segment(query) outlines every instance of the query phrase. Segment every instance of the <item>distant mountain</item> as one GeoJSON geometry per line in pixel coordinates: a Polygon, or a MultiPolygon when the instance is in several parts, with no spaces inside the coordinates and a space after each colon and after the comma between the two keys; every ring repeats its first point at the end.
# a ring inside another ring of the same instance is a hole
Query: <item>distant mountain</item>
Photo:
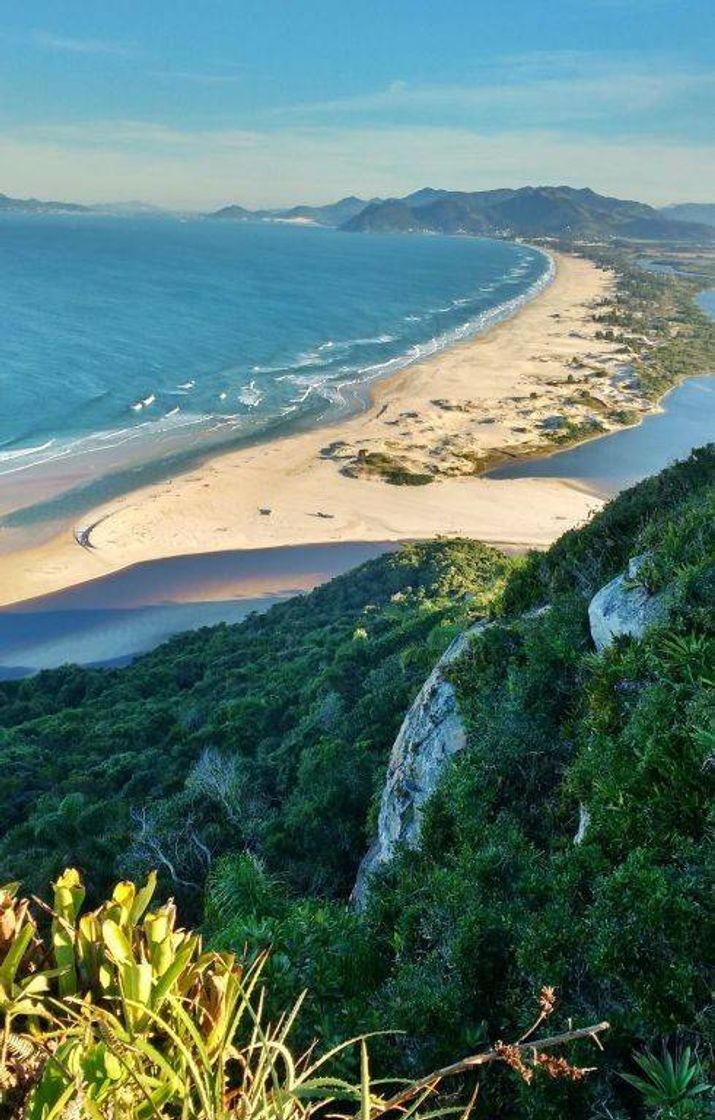
{"type": "MultiPolygon", "coordinates": [[[[401,201],[412,207],[418,207],[432,203],[448,196],[453,193],[445,189],[423,188],[403,197],[401,201]]],[[[381,201],[377,199],[373,201],[381,201]]]]}
{"type": "Polygon", "coordinates": [[[660,208],[660,212],[668,218],[673,220],[699,223],[715,227],[715,203],[685,203],[671,205],[660,208]]]}
{"type": "Polygon", "coordinates": [[[94,213],[119,217],[157,217],[169,215],[172,211],[155,205],[137,200],[128,200],[93,204],[90,208],[94,213]]]}
{"type": "MultiPolygon", "coordinates": [[[[643,203],[600,195],[588,188],[578,189],[565,186],[524,187],[468,192],[425,187],[400,198],[366,200],[352,195],[322,206],[298,205],[292,207],[252,210],[234,203],[204,216],[219,220],[308,223],[358,232],[425,232],[500,237],[545,237],[599,240],[615,238],[712,244],[715,240],[715,203],[676,204],[657,209],[643,203]]],[[[150,204],[132,201],[86,205],[62,201],[14,198],[0,193],[0,212],[37,214],[68,213],[98,213],[122,216],[160,215],[172,213],[150,204]]]]}
{"type": "Polygon", "coordinates": [[[229,205],[207,215],[207,217],[214,219],[229,220],[246,221],[254,219],[254,213],[238,205],[229,205]]]}
{"type": "Polygon", "coordinates": [[[389,199],[383,202],[378,201],[369,204],[357,215],[343,224],[342,228],[351,231],[391,231],[408,232],[427,229],[416,217],[418,209],[399,199],[389,199]]]}
{"type": "Polygon", "coordinates": [[[352,231],[406,231],[493,236],[550,237],[570,237],[580,239],[624,238],[697,242],[711,242],[715,236],[708,225],[676,220],[643,203],[602,196],[587,188],[577,189],[565,186],[552,186],[470,192],[424,189],[400,199],[373,202],[343,224],[342,228],[352,231]]]}
{"type": "Polygon", "coordinates": [[[83,213],[91,211],[89,207],[80,204],[55,201],[43,201],[33,198],[24,199],[14,198],[0,193],[0,212],[37,213],[55,213],[70,212],[83,213]]]}
{"type": "Polygon", "coordinates": [[[281,216],[287,220],[301,218],[314,221],[322,225],[339,226],[358,215],[368,205],[368,201],[354,196],[348,196],[335,203],[317,207],[304,206],[298,206],[283,212],[281,216]]]}
{"type": "Polygon", "coordinates": [[[206,216],[212,219],[247,221],[264,221],[309,222],[324,226],[336,227],[343,225],[355,217],[369,205],[369,201],[349,195],[335,203],[321,206],[298,205],[290,208],[274,209],[249,210],[239,205],[229,205],[206,216]]]}

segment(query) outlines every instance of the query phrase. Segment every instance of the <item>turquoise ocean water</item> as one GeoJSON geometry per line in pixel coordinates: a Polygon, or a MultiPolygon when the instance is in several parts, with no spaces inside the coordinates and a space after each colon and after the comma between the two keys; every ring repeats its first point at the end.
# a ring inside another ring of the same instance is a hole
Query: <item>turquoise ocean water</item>
{"type": "Polygon", "coordinates": [[[98,480],[129,473],[120,486],[135,484],[142,469],[184,455],[337,418],[360,407],[369,381],[425,357],[507,315],[548,280],[549,260],[531,247],[496,241],[442,237],[358,236],[331,230],[280,225],[78,216],[17,216],[0,219],[0,514],[22,507],[40,508],[59,494],[96,486],[98,480]]]}
{"type": "MultiPolygon", "coordinates": [[[[352,543],[180,557],[151,562],[15,607],[0,610],[0,678],[20,676],[69,661],[95,664],[127,660],[179,631],[220,621],[237,621],[253,610],[266,610],[273,602],[340,573],[389,546],[352,543]]],[[[334,255],[354,253],[379,273],[379,261],[388,259],[393,272],[389,285],[401,283],[414,294],[417,309],[391,312],[396,322],[404,321],[402,337],[408,348],[400,350],[396,330],[394,339],[369,343],[382,350],[391,369],[410,359],[418,346],[433,350],[448,343],[451,331],[470,333],[507,312],[547,278],[540,259],[532,260],[530,250],[492,242],[461,241],[456,239],[352,238],[334,232],[241,226],[228,231],[226,246],[242,247],[242,265],[233,262],[234,276],[265,246],[273,245],[287,269],[292,258],[316,262],[314,254],[327,253],[344,286],[338,299],[334,290],[318,310],[349,324],[349,307],[366,276],[349,278],[347,260],[337,266],[334,255]],[[465,285],[475,284],[475,270],[495,269],[497,280],[482,279],[476,287],[482,289],[475,298],[450,294],[458,288],[450,271],[457,261],[465,285]],[[438,280],[446,289],[441,304],[426,288],[438,280]],[[445,329],[431,334],[419,325],[436,323],[443,317],[445,329]],[[471,306],[469,318],[459,310],[471,306]],[[393,357],[385,352],[394,346],[393,357]]],[[[120,419],[106,443],[117,443],[115,451],[83,452],[98,438],[92,429],[77,433],[71,407],[63,410],[70,431],[58,429],[45,453],[55,448],[56,458],[31,449],[27,433],[20,435],[23,415],[0,415],[5,430],[5,483],[47,475],[56,478],[67,467],[67,483],[81,475],[80,465],[87,461],[99,474],[113,456],[138,451],[137,465],[119,478],[119,486],[131,483],[137,469],[146,474],[151,457],[171,445],[195,447],[210,443],[212,432],[253,425],[256,433],[296,422],[312,423],[339,393],[347,398],[341,407],[348,407],[349,384],[364,385],[376,371],[360,367],[356,381],[343,380],[345,359],[311,367],[309,344],[290,372],[291,377],[314,377],[316,385],[293,412],[281,414],[282,373],[258,372],[242,383],[243,365],[230,367],[195,359],[207,379],[195,377],[196,398],[208,401],[206,419],[174,432],[162,425],[163,416],[133,416],[127,443],[120,443],[126,426],[126,408],[115,406],[120,419]],[[228,409],[218,410],[215,397],[225,390],[215,387],[230,380],[235,394],[253,379],[263,398],[232,417],[228,409]]],[[[697,445],[714,438],[715,390],[712,377],[691,378],[666,396],[663,413],[648,416],[640,426],[537,461],[523,462],[491,472],[496,477],[532,477],[545,475],[580,480],[590,488],[610,494],[662,468],[697,445]]],[[[148,232],[144,247],[135,243],[132,253],[141,255],[156,236],[165,241],[167,250],[177,223],[104,223],[97,226],[108,231],[113,246],[119,231],[148,232]]],[[[0,224],[0,231],[30,229],[30,244],[46,228],[64,227],[58,242],[71,241],[73,229],[83,231],[88,245],[93,243],[92,225],[54,221],[47,226],[23,222],[0,224]]],[[[102,293],[107,320],[124,321],[136,356],[146,344],[124,313],[130,305],[138,311],[139,289],[128,296],[127,306],[111,306],[110,291],[102,293]]],[[[41,314],[29,298],[34,282],[31,274],[26,277],[26,295],[6,289],[0,299],[20,307],[20,317],[36,317],[40,336],[48,338],[41,314]]],[[[132,363],[113,365],[116,353],[99,334],[93,354],[105,353],[105,361],[98,360],[94,375],[99,384],[116,367],[128,371],[132,363]]],[[[228,304],[217,318],[226,326],[235,316],[232,338],[237,338],[245,316],[229,291],[221,298],[228,304]]],[[[115,395],[103,397],[105,416],[111,419],[114,400],[121,402],[130,387],[136,394],[138,381],[111,381],[115,395]]],[[[195,224],[187,241],[219,245],[222,259],[227,251],[217,231],[195,224]]],[[[200,331],[174,318],[186,337],[212,339],[213,312],[209,303],[200,331]]],[[[43,367],[28,360],[37,339],[25,338],[24,362],[35,369],[35,391],[42,405],[43,367]]],[[[65,307],[69,333],[77,331],[88,310],[81,301],[74,308],[65,307]]],[[[6,357],[0,372],[0,389],[10,401],[13,389],[13,365],[6,357]]],[[[18,319],[1,343],[9,353],[12,336],[18,356],[24,350],[18,319]]],[[[388,334],[382,309],[365,298],[363,308],[372,307],[378,331],[388,334]]],[[[715,316],[715,292],[706,292],[699,297],[705,310],[715,316]]],[[[255,337],[257,346],[278,348],[277,335],[271,334],[269,340],[255,337]]],[[[41,513],[67,502],[67,498],[35,507],[41,513]]],[[[285,290],[300,288],[296,276],[283,278],[285,290]]],[[[299,331],[317,335],[306,314],[299,331]]],[[[174,392],[171,367],[167,365],[167,394],[174,392]]],[[[56,307],[61,308],[62,287],[51,292],[56,307]]],[[[290,358],[292,341],[287,331],[282,344],[290,358]]],[[[156,322],[148,333],[155,341],[162,334],[156,322]]],[[[59,402],[58,415],[62,415],[62,392],[50,386],[59,402]]],[[[255,322],[267,322],[267,315],[259,311],[255,322]]],[[[405,295],[398,289],[391,297],[398,302],[405,295]]],[[[154,265],[146,261],[147,284],[154,265]]],[[[53,368],[60,370],[60,354],[56,353],[53,368]]],[[[24,390],[18,379],[15,383],[18,398],[24,390]]],[[[43,277],[42,284],[53,288],[51,277],[43,277]]],[[[373,292],[385,281],[377,275],[373,292]]],[[[299,291],[297,301],[312,299],[299,291]]],[[[189,362],[187,346],[183,346],[184,362],[189,362]]],[[[38,260],[43,256],[41,248],[35,248],[38,260]]],[[[0,546],[4,526],[0,517],[0,546]]],[[[83,355],[86,369],[93,364],[83,355]]],[[[88,494],[86,484],[78,496],[88,494]]]]}

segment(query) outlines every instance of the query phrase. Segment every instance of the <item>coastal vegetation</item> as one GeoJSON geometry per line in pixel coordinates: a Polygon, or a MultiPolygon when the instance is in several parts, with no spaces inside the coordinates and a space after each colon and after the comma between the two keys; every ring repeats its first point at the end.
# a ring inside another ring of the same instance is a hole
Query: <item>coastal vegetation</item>
{"type": "Polygon", "coordinates": [[[609,1025],[602,1023],[543,1037],[543,1025],[553,1014],[556,996],[549,988],[542,991],[536,1020],[517,1043],[500,1043],[413,1082],[374,1080],[370,1074],[368,1038],[351,1039],[321,1055],[292,1053],[290,1034],[300,1010],[300,999],[273,1024],[265,1021],[264,956],[247,965],[232,954],[203,951],[200,936],[177,927],[174,903],[150,909],[156,885],[154,872],[139,889],[129,880],[116,884],[110,899],[93,911],[83,910],[85,891],[77,870],[66,869],[54,885],[49,928],[27,900],[17,897],[17,883],[0,889],[0,1116],[9,1120],[20,1115],[27,1120],[85,1117],[89,1120],[141,1120],[180,1117],[184,1120],[233,1120],[259,1116],[269,1120],[307,1120],[314,1115],[355,1116],[370,1120],[397,1114],[427,1118],[466,1112],[457,1105],[437,1111],[424,1107],[444,1081],[502,1063],[530,1084],[537,1072],[552,1079],[581,1080],[592,1070],[571,1065],[556,1049],[584,1037],[596,1041],[609,1025]],[[351,1050],[359,1052],[359,1075],[354,1083],[340,1075],[340,1062],[351,1050]]]}
{"type": "Polygon", "coordinates": [[[614,301],[605,309],[595,311],[594,319],[599,325],[599,333],[627,349],[637,390],[650,400],[656,400],[684,378],[708,372],[715,368],[715,322],[697,303],[697,295],[715,281],[715,260],[710,256],[708,267],[698,277],[651,271],[641,266],[633,249],[620,248],[606,251],[588,250],[588,256],[601,266],[613,268],[616,274],[616,293],[614,301]]]}
{"type": "MultiPolygon", "coordinates": [[[[547,382],[560,393],[554,399],[535,392],[516,412],[524,421],[510,430],[520,438],[486,447],[463,431],[439,440],[436,445],[391,439],[382,451],[339,444],[332,456],[342,462],[341,472],[351,477],[379,477],[391,485],[421,485],[440,477],[483,473],[504,462],[518,458],[534,458],[639,422],[669,390],[686,378],[706,373],[715,368],[715,322],[697,303],[699,292],[715,283],[715,258],[705,252],[698,255],[698,273],[654,272],[642,267],[640,249],[622,244],[586,246],[569,239],[557,242],[560,251],[583,256],[614,275],[613,291],[588,310],[588,331],[583,337],[610,344],[611,355],[600,360],[592,354],[570,359],[568,377],[547,382]]],[[[443,410],[470,412],[470,402],[433,401],[443,410]]],[[[682,264],[681,255],[661,258],[661,265],[670,259],[676,268],[682,264]]]]}
{"type": "Polygon", "coordinates": [[[411,470],[398,456],[393,455],[386,451],[368,451],[360,450],[354,463],[350,462],[341,470],[347,477],[359,477],[367,475],[376,475],[380,477],[386,482],[396,485],[423,485],[431,483],[434,479],[435,475],[431,473],[411,470]]]}
{"type": "MultiPolygon", "coordinates": [[[[356,1035],[385,1030],[369,1042],[373,1074],[411,1079],[487,1047],[491,1038],[520,1038],[538,992],[556,987],[563,1023],[612,1023],[602,1053],[577,1040],[568,1062],[598,1070],[590,1078],[551,1080],[540,1070],[524,1082],[500,1063],[480,1090],[476,1115],[510,1118],[666,1116],[693,1120],[707,1115],[706,1093],[654,1105],[633,1080],[670,1054],[674,1071],[688,1046],[698,1068],[707,1062],[708,956],[711,927],[707,827],[712,751],[715,448],[710,447],[619,496],[583,528],[566,534],[547,553],[511,558],[471,541],[445,540],[405,546],[263,616],[179,637],[121,670],[62,669],[0,686],[0,876],[47,900],[47,882],[63,883],[64,867],[80,867],[89,906],[99,906],[120,875],[141,882],[156,869],[158,899],[175,898],[183,921],[200,925],[217,968],[231,953],[249,971],[261,968],[264,1023],[275,1023],[308,991],[291,1034],[298,1055],[317,1041],[316,1057],[356,1035]],[[467,746],[446,768],[424,816],[420,842],[375,875],[362,913],[347,904],[359,861],[374,834],[387,757],[403,716],[434,663],[455,635],[480,617],[491,622],[449,670],[467,732],[467,746]],[[596,656],[589,633],[588,604],[595,591],[624,571],[634,556],[645,557],[635,579],[666,604],[668,612],[639,640],[624,638],[596,656]]],[[[359,1051],[342,1054],[335,1075],[359,1084],[359,1051]]]]}

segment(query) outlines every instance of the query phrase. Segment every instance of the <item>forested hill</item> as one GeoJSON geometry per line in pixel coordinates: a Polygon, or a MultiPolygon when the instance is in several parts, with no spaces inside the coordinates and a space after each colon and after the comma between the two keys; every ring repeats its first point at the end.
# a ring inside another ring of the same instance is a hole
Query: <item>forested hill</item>
{"type": "Polygon", "coordinates": [[[548,237],[587,239],[621,238],[660,241],[669,240],[709,244],[715,239],[712,226],[694,221],[680,221],[681,215],[669,215],[642,203],[603,196],[587,188],[577,189],[565,186],[530,187],[470,192],[424,189],[402,198],[374,202],[344,224],[343,228],[350,231],[406,231],[489,236],[548,237]]]}
{"type": "Polygon", "coordinates": [[[64,213],[89,213],[91,208],[77,203],[54,201],[44,201],[34,198],[17,198],[0,193],[0,212],[41,214],[64,213]]]}
{"type": "MultiPolygon", "coordinates": [[[[619,1074],[633,1070],[633,1051],[690,1044],[705,1049],[711,909],[707,823],[713,742],[713,600],[715,589],[715,450],[712,446],[616,498],[583,529],[568,533],[546,553],[511,559],[475,542],[446,540],[407,546],[261,616],[176,638],[121,671],[62,669],[0,686],[0,881],[20,879],[26,891],[40,891],[66,864],[82,869],[94,899],[121,873],[136,878],[157,866],[162,891],[176,895],[184,920],[199,922],[216,948],[273,948],[266,972],[275,1011],[305,988],[310,990],[297,1043],[328,1045],[357,1031],[388,1028],[405,1032],[374,1040],[374,1068],[420,1073],[476,1049],[485,1038],[517,1038],[530,1021],[534,996],[544,986],[557,986],[564,1021],[612,1023],[604,1055],[574,1054],[598,1073],[574,1084],[496,1074],[484,1089],[478,1114],[508,1120],[656,1116],[619,1074]],[[357,867],[372,836],[390,750],[405,713],[436,660],[457,633],[484,616],[492,622],[449,670],[467,735],[466,747],[446,768],[425,814],[419,849],[403,852],[374,880],[364,915],[346,905],[357,867]],[[589,632],[588,601],[635,556],[644,558],[633,580],[666,607],[658,622],[639,639],[623,638],[597,655],[589,632]]],[[[694,1108],[671,1116],[700,1120],[707,1114],[694,1108]]]]}
{"type": "MultiPolygon", "coordinates": [[[[84,869],[90,890],[97,897],[133,860],[139,813],[159,814],[155,827],[168,835],[184,821],[206,830],[214,853],[235,847],[236,826],[184,790],[188,774],[207,748],[232,754],[237,784],[246,787],[248,800],[241,813],[245,834],[261,833],[249,843],[268,853],[305,890],[347,896],[366,837],[366,813],[382,767],[405,710],[442,650],[474,609],[484,609],[510,562],[498,553],[468,540],[408,546],[236,626],[222,625],[181,635],[121,670],[91,670],[69,667],[0,687],[0,880],[18,877],[37,891],[66,864],[84,869]]],[[[188,842],[178,861],[179,878],[194,882],[204,874],[203,853],[188,842]]],[[[189,888],[181,892],[188,903],[198,905],[199,896],[189,888]]]]}

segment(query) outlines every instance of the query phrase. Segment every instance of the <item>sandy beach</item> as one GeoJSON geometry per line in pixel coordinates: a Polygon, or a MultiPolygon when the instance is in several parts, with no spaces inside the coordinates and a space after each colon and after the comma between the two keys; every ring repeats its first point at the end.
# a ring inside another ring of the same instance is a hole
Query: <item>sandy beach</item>
{"type": "Polygon", "coordinates": [[[608,411],[627,404],[632,409],[649,407],[622,387],[620,375],[627,358],[615,344],[595,338],[594,305],[611,297],[614,276],[577,257],[557,256],[554,282],[516,314],[483,334],[374,385],[370,406],[361,414],[335,425],[226,453],[172,479],[136,490],[93,510],[44,545],[0,557],[0,604],[7,604],[87,581],[142,561],[202,552],[338,541],[381,541],[454,535],[522,547],[544,547],[600,507],[600,499],[567,482],[535,479],[496,481],[475,476],[492,458],[529,453],[548,444],[549,433],[597,414],[609,428],[608,411]],[[392,485],[370,465],[387,459],[409,473],[434,475],[429,485],[392,485]]]}

